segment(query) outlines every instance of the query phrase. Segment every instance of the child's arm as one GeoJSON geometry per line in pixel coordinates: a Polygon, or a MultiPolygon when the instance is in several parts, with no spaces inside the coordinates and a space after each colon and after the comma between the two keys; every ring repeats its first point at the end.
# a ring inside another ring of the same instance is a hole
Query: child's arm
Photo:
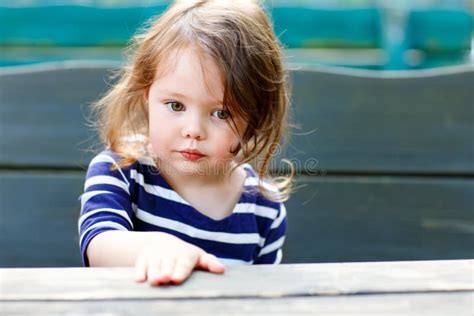
{"type": "Polygon", "coordinates": [[[280,203],[279,207],[280,209],[276,217],[272,223],[268,231],[265,236],[265,242],[257,257],[254,261],[254,264],[279,264],[282,259],[282,249],[285,238],[287,223],[286,209],[283,203],[280,203]]]}
{"type": "Polygon", "coordinates": [[[110,231],[106,231],[93,238],[87,247],[87,255],[91,266],[135,266],[135,280],[140,283],[147,280],[153,285],[172,283],[179,284],[186,280],[196,268],[206,270],[213,273],[224,273],[224,267],[216,257],[195,246],[169,234],[158,232],[110,231]]]}

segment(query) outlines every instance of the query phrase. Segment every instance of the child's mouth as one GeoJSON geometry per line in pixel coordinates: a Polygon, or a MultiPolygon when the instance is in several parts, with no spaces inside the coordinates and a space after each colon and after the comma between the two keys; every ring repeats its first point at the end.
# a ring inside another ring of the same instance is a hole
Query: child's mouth
{"type": "Polygon", "coordinates": [[[205,156],[198,151],[194,150],[185,150],[179,152],[184,158],[188,160],[195,161],[205,156]]]}

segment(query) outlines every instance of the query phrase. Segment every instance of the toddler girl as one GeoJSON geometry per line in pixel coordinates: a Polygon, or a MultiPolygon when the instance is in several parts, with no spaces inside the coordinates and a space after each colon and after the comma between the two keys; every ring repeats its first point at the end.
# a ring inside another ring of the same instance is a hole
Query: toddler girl
{"type": "Polygon", "coordinates": [[[80,246],[85,266],[135,266],[136,280],[140,282],[147,280],[154,285],[183,282],[196,268],[223,274],[225,264],[278,264],[281,260],[286,227],[286,211],[282,202],[288,198],[292,176],[273,179],[268,175],[269,162],[285,130],[288,104],[281,50],[267,17],[259,4],[251,1],[221,0],[177,1],[142,34],[135,36],[130,64],[123,69],[118,80],[94,106],[98,116],[98,127],[101,138],[107,149],[96,156],[89,165],[81,205],[79,222],[80,246]]]}

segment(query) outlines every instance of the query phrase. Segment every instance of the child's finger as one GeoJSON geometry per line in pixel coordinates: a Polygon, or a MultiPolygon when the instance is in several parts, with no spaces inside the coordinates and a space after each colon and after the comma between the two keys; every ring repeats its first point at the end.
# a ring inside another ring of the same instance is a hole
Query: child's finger
{"type": "Polygon", "coordinates": [[[138,256],[135,263],[135,281],[138,282],[142,282],[146,281],[147,277],[147,262],[144,256],[138,256]]]}
{"type": "Polygon", "coordinates": [[[160,283],[161,260],[162,259],[158,259],[148,263],[148,270],[147,272],[148,276],[148,280],[151,285],[159,285],[160,283]]]}
{"type": "Polygon", "coordinates": [[[225,269],[225,267],[217,258],[217,257],[211,254],[207,253],[203,253],[200,257],[198,265],[201,268],[213,273],[224,273],[225,269]]]}
{"type": "Polygon", "coordinates": [[[194,268],[194,265],[187,259],[177,259],[176,263],[171,281],[177,284],[181,284],[183,281],[187,279],[192,272],[194,268]]]}
{"type": "Polygon", "coordinates": [[[173,272],[174,272],[176,261],[175,259],[167,258],[163,258],[160,265],[161,268],[159,272],[159,278],[158,280],[160,284],[163,284],[168,283],[171,281],[173,272]]]}

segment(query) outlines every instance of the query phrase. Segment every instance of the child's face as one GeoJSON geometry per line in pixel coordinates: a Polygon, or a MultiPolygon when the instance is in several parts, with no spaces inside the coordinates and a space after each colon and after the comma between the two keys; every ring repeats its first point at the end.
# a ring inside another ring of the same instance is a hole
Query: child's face
{"type": "MultiPolygon", "coordinates": [[[[148,92],[149,116],[149,137],[154,154],[162,166],[171,167],[170,172],[176,171],[190,175],[216,175],[216,170],[227,170],[234,156],[230,151],[238,146],[238,137],[232,130],[228,123],[227,113],[223,109],[222,103],[224,91],[219,70],[212,60],[201,56],[191,48],[186,48],[173,57],[175,62],[165,74],[156,77],[148,92]]],[[[240,120],[234,117],[237,123],[238,131],[242,132],[244,127],[240,120]]]]}

